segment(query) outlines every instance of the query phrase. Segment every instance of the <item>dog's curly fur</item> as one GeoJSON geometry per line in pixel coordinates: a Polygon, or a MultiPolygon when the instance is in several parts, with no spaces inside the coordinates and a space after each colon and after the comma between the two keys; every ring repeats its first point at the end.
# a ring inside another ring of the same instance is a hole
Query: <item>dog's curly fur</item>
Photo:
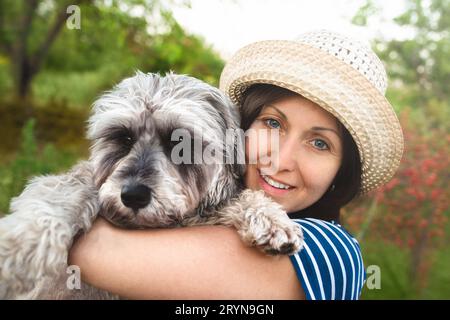
{"type": "MultiPolygon", "coordinates": [[[[270,254],[292,254],[302,247],[302,233],[298,225],[290,220],[280,205],[265,197],[262,191],[241,190],[239,180],[244,171],[244,164],[224,161],[210,164],[174,164],[170,156],[174,146],[170,135],[176,129],[184,128],[195,136],[200,131],[204,139],[200,152],[208,145],[222,151],[230,147],[224,143],[227,129],[239,129],[239,117],[236,107],[218,90],[194,78],[170,73],[164,77],[156,74],[145,74],[138,72],[134,77],[124,80],[111,91],[103,95],[95,102],[88,126],[88,137],[92,142],[91,155],[88,161],[82,161],[65,174],[38,177],[31,180],[21,195],[11,201],[10,214],[0,220],[0,299],[53,299],[57,298],[108,299],[117,297],[83,283],[80,290],[69,290],[66,285],[68,252],[76,236],[88,231],[97,215],[101,215],[116,225],[129,228],[169,227],[199,224],[220,224],[235,227],[245,243],[257,247],[270,254]],[[125,206],[121,195],[124,185],[139,184],[151,190],[151,199],[145,207],[133,208],[125,206]]],[[[241,157],[243,150],[236,136],[230,153],[241,157]]]]}

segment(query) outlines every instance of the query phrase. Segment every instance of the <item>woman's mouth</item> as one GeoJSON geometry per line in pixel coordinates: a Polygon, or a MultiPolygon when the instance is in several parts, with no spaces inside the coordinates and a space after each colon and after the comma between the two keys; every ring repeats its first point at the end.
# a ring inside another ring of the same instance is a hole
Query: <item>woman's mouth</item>
{"type": "Polygon", "coordinates": [[[289,185],[275,180],[269,176],[267,175],[263,175],[258,169],[259,177],[259,183],[263,190],[269,194],[277,195],[281,195],[286,193],[294,189],[294,187],[289,185]]]}

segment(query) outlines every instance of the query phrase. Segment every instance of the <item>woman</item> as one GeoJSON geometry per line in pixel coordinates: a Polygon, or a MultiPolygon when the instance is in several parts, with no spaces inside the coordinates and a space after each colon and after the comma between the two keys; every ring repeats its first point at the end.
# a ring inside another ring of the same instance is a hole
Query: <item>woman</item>
{"type": "Polygon", "coordinates": [[[371,50],[346,37],[326,31],[306,33],[296,41],[269,41],[254,43],[240,50],[228,63],[221,76],[221,87],[241,109],[242,129],[269,130],[279,134],[279,149],[274,148],[262,135],[246,140],[246,155],[249,162],[245,176],[246,187],[256,190],[260,189],[283,206],[290,216],[302,226],[305,238],[305,248],[295,255],[274,257],[262,254],[255,249],[244,246],[234,230],[219,226],[194,227],[177,229],[136,231],[120,230],[101,220],[97,221],[89,234],[76,242],[71,252],[70,263],[80,266],[84,281],[128,298],[190,299],[358,299],[364,280],[364,269],[358,242],[339,225],[339,210],[358,194],[368,192],[388,181],[397,169],[403,149],[403,139],[399,123],[391,106],[384,97],[386,86],[386,74],[380,61],[371,50]],[[268,173],[268,163],[249,154],[249,146],[255,146],[259,149],[267,149],[276,171],[268,173]]]}

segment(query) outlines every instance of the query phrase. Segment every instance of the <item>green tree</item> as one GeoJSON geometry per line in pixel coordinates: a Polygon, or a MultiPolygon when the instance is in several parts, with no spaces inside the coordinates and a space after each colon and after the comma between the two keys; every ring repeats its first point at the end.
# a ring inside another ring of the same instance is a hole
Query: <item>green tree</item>
{"type": "Polygon", "coordinates": [[[58,73],[67,76],[75,72],[93,72],[106,69],[111,70],[102,78],[110,80],[104,86],[109,86],[120,78],[136,69],[147,71],[161,72],[172,70],[197,76],[215,84],[223,66],[222,60],[209,46],[205,45],[203,39],[185,32],[173,18],[169,10],[170,6],[185,6],[190,4],[185,0],[123,0],[119,1],[95,0],[67,0],[63,1],[49,0],[0,0],[0,56],[7,57],[11,67],[11,77],[14,81],[15,94],[21,100],[29,100],[32,88],[31,84],[37,75],[43,71],[51,73],[50,81],[58,81],[58,73]],[[81,16],[80,30],[72,30],[65,27],[68,16],[67,7],[74,4],[79,5],[81,16]]]}
{"type": "MultiPolygon", "coordinates": [[[[428,1],[414,0],[405,1],[406,7],[405,12],[395,18],[393,22],[405,29],[413,30],[414,38],[400,40],[396,39],[376,39],[375,44],[375,49],[387,67],[387,71],[392,85],[390,94],[395,94],[402,104],[416,108],[420,108],[426,105],[437,105],[441,108],[447,107],[450,100],[450,58],[450,0],[432,0],[428,1]]],[[[353,23],[359,25],[368,25],[368,17],[375,15],[381,15],[383,11],[381,7],[377,7],[373,1],[369,1],[359,9],[353,19],[353,23]]]]}
{"type": "Polygon", "coordinates": [[[46,1],[32,0],[22,1],[0,0],[0,50],[10,58],[18,97],[24,99],[28,96],[32,79],[39,71],[48,54],[51,47],[64,25],[68,16],[67,7],[71,4],[78,5],[84,2],[89,2],[82,0],[75,0],[63,3],[54,1],[46,1]],[[54,7],[53,11],[48,9],[54,7]]]}
{"type": "Polygon", "coordinates": [[[165,72],[171,70],[183,74],[187,74],[201,79],[213,85],[218,85],[220,75],[225,63],[220,57],[201,37],[187,33],[178,23],[169,11],[164,11],[163,15],[171,31],[153,38],[152,45],[148,47],[148,51],[142,62],[142,69],[157,72],[165,72]],[[148,57],[154,57],[150,60],[148,57]]]}

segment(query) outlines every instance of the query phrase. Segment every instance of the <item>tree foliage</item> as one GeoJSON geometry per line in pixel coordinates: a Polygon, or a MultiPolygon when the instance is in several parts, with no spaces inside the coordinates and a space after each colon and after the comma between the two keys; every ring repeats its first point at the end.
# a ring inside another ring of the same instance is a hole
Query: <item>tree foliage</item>
{"type": "MultiPolygon", "coordinates": [[[[412,31],[413,37],[404,39],[376,39],[375,48],[381,59],[386,65],[391,85],[390,96],[395,95],[394,100],[398,100],[402,105],[409,105],[416,108],[422,108],[427,105],[436,105],[440,108],[447,106],[450,99],[450,0],[431,0],[427,1],[417,0],[407,0],[405,11],[393,20],[401,29],[412,31]]],[[[367,25],[369,16],[382,14],[382,8],[376,6],[373,1],[369,1],[359,9],[352,22],[359,25],[367,25]]]]}
{"type": "MultiPolygon", "coordinates": [[[[216,84],[223,65],[221,58],[199,37],[188,33],[174,20],[167,5],[189,5],[184,1],[123,0],[119,1],[95,0],[68,0],[64,1],[48,0],[0,0],[0,63],[6,59],[16,95],[22,98],[27,97],[35,88],[31,83],[38,77],[41,83],[49,83],[48,88],[34,90],[49,92],[59,98],[61,94],[52,89],[52,82],[57,83],[61,78],[70,79],[72,74],[95,73],[96,84],[101,89],[108,87],[126,75],[131,75],[134,70],[139,69],[144,71],[163,72],[170,70],[195,76],[216,84]],[[67,7],[72,4],[79,5],[81,16],[80,29],[70,29],[66,27],[67,7]],[[46,81],[45,74],[50,75],[50,81],[46,81]]],[[[72,85],[68,81],[67,88],[72,85]]]]}

